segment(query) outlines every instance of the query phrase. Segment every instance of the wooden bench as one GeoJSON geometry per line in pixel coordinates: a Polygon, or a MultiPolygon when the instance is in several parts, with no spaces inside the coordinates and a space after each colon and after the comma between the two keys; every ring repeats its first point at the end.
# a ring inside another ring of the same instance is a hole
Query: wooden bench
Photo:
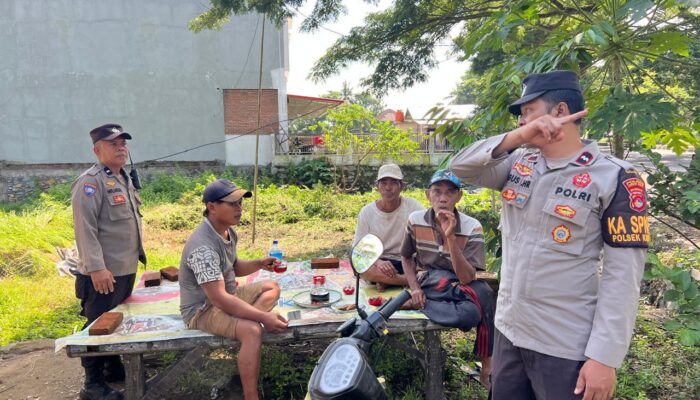
{"type": "MultiPolygon", "coordinates": [[[[175,384],[180,376],[205,356],[210,349],[225,347],[237,349],[238,342],[229,338],[207,336],[203,337],[136,342],[120,344],[109,344],[92,346],[78,345],[65,345],[68,357],[81,357],[115,355],[123,355],[126,369],[125,398],[129,400],[162,398],[162,394],[175,384]],[[189,351],[186,356],[147,382],[145,376],[145,371],[143,359],[144,354],[163,352],[169,351],[189,351]]],[[[387,343],[413,356],[419,361],[425,372],[424,395],[427,400],[443,400],[443,370],[445,355],[440,343],[440,329],[450,329],[433,323],[426,319],[390,319],[388,326],[390,334],[419,332],[424,334],[424,352],[393,339],[389,335],[387,343]]],[[[332,322],[308,325],[291,326],[284,334],[264,334],[263,343],[299,342],[308,340],[337,337],[335,330],[342,322],[332,322]]]]}

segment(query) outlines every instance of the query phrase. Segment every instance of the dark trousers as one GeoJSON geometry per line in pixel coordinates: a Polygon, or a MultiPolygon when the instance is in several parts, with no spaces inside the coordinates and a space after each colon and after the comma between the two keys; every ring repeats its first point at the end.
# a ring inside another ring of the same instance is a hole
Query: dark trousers
{"type": "Polygon", "coordinates": [[[547,355],[535,351],[517,347],[501,333],[496,328],[493,361],[491,399],[496,400],[552,400],[581,399],[583,395],[574,395],[574,390],[583,361],[570,360],[547,355]]]}
{"type": "Polygon", "coordinates": [[[399,260],[394,260],[386,258],[380,258],[380,260],[382,260],[389,261],[397,272],[399,273],[397,274],[403,275],[404,273],[403,267],[402,266],[402,262],[399,260]]]}
{"type": "MultiPolygon", "coordinates": [[[[84,329],[105,312],[109,311],[118,305],[132,293],[136,274],[131,274],[113,278],[117,281],[114,284],[114,292],[106,294],[100,294],[95,290],[90,276],[78,274],[75,283],[76,297],[81,300],[81,315],[86,317],[87,321],[82,329],[84,329]]],[[[112,362],[115,363],[120,362],[119,356],[104,356],[102,357],[81,357],[81,363],[86,371],[86,379],[100,379],[102,375],[102,370],[106,363],[112,362]]]]}

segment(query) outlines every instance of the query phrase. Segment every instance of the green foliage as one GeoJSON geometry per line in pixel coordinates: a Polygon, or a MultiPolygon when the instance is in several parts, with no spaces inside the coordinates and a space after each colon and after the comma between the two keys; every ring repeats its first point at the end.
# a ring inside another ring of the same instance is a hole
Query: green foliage
{"type": "Polygon", "coordinates": [[[352,104],[357,104],[365,108],[375,115],[384,110],[384,105],[381,100],[378,99],[370,93],[368,92],[355,93],[353,89],[347,81],[343,81],[341,91],[331,91],[324,94],[320,97],[342,100],[352,104]]]}
{"type": "Polygon", "coordinates": [[[647,261],[653,267],[645,272],[645,279],[650,280],[662,278],[672,286],[664,294],[665,301],[676,303],[675,318],[666,322],[665,327],[670,330],[678,333],[680,343],[686,346],[700,345],[700,304],[699,283],[692,278],[690,269],[698,265],[700,258],[698,254],[688,259],[684,258],[675,259],[674,265],[667,265],[661,262],[655,254],[647,253],[647,261]]]}
{"type": "Polygon", "coordinates": [[[302,399],[307,391],[307,385],[316,362],[329,341],[322,341],[318,347],[295,347],[296,351],[290,352],[287,346],[264,346],[262,350],[259,386],[263,398],[276,399],[302,399]]]}
{"type": "Polygon", "coordinates": [[[677,219],[696,229],[700,229],[700,149],[697,149],[686,172],[678,172],[672,171],[662,163],[660,155],[650,151],[646,152],[653,164],[653,168],[646,168],[647,175],[647,181],[650,185],[648,190],[650,211],[655,214],[664,214],[677,219]]]}
{"type": "Polygon", "coordinates": [[[617,384],[614,398],[625,399],[695,399],[700,398],[700,363],[692,361],[700,357],[700,347],[692,347],[678,346],[678,336],[676,332],[669,332],[661,326],[660,321],[643,316],[643,311],[637,319],[634,333],[628,354],[617,374],[617,384]]]}
{"type": "Polygon", "coordinates": [[[309,128],[323,133],[325,137],[325,145],[328,150],[340,156],[340,160],[333,165],[334,185],[344,191],[357,190],[357,183],[360,177],[360,166],[365,162],[371,160],[385,161],[390,160],[398,162],[414,157],[419,147],[419,143],[413,140],[410,133],[399,128],[390,122],[377,120],[371,112],[358,104],[345,104],[329,111],[324,120],[309,128]],[[347,164],[352,165],[350,169],[344,166],[347,164]]]}
{"type": "Polygon", "coordinates": [[[292,163],[288,164],[284,175],[279,181],[299,186],[304,186],[310,188],[319,183],[326,185],[333,182],[332,166],[326,159],[307,159],[303,160],[298,163],[292,163]]]}

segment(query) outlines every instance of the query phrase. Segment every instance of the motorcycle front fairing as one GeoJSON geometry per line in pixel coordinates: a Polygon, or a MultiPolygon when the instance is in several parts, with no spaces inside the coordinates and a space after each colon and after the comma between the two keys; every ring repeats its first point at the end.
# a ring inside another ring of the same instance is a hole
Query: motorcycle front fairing
{"type": "Polygon", "coordinates": [[[319,360],[312,374],[309,384],[309,394],[313,400],[387,400],[387,395],[370,367],[363,350],[367,343],[358,339],[345,337],[338,339],[329,345],[319,360]]]}

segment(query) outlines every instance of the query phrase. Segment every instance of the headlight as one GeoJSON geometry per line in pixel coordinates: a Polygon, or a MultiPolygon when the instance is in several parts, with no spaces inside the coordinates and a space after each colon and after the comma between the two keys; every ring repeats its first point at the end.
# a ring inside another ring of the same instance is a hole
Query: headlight
{"type": "Polygon", "coordinates": [[[361,364],[362,357],[359,350],[356,346],[349,344],[343,344],[336,347],[332,353],[328,355],[324,363],[325,364],[321,375],[319,388],[323,393],[332,394],[337,394],[347,389],[352,385],[354,376],[357,372],[361,364]]]}

